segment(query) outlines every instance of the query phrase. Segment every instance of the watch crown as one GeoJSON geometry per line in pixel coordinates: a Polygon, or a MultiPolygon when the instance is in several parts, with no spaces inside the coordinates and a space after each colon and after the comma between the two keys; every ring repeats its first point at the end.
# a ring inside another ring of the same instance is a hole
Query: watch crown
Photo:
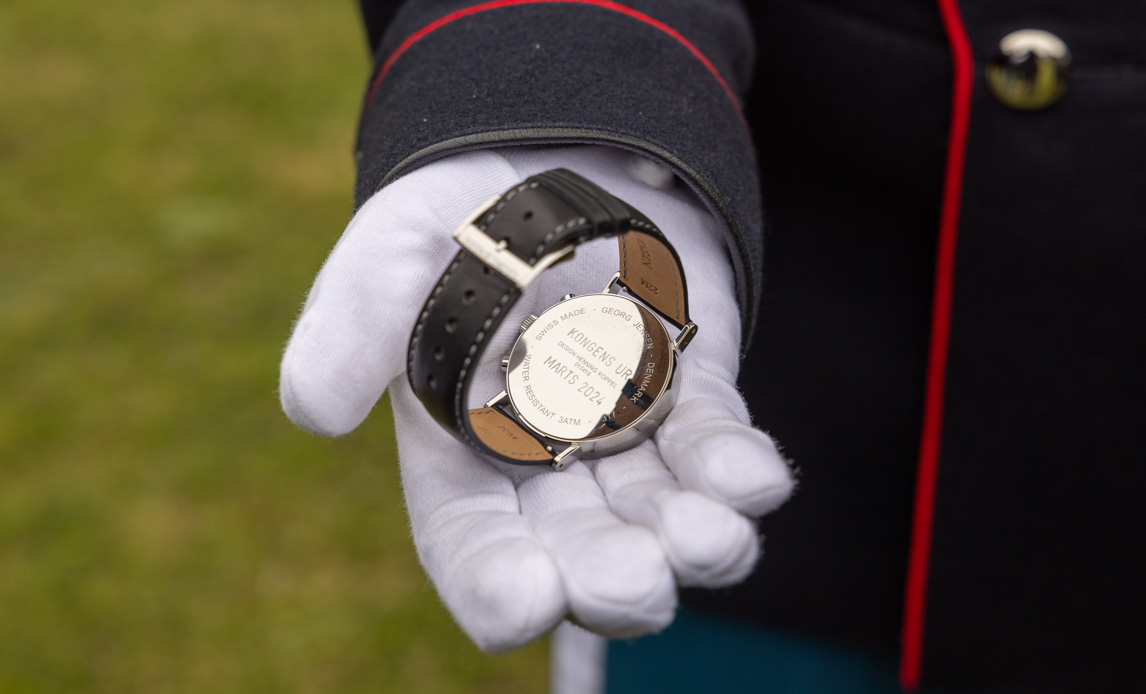
{"type": "Polygon", "coordinates": [[[525,319],[524,319],[520,327],[521,331],[525,331],[537,318],[537,316],[531,314],[525,319]]]}

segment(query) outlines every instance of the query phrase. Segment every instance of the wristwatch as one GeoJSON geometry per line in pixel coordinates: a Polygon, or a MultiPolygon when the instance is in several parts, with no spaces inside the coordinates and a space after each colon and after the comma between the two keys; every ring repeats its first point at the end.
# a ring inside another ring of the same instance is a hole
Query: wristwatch
{"type": "Polygon", "coordinates": [[[609,455],[633,446],[650,437],[672,407],[677,360],[698,329],[689,318],[686,281],[679,257],[662,233],[638,211],[581,176],[562,168],[535,175],[480,206],[453,233],[461,247],[427,298],[410,338],[407,373],[412,388],[428,411],[444,428],[479,452],[513,464],[548,464],[561,471],[575,458],[609,455]],[[501,358],[507,386],[478,409],[467,407],[471,380],[488,342],[524,289],[549,267],[570,258],[577,244],[616,236],[619,250],[619,270],[598,294],[568,295],[538,316],[528,316],[510,353],[501,358]],[[661,319],[678,330],[672,338],[661,319]]]}

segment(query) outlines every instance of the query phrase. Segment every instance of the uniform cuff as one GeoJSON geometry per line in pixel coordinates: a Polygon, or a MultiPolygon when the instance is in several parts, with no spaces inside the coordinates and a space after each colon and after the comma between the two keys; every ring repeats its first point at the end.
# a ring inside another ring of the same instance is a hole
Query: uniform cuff
{"type": "Polygon", "coordinates": [[[685,180],[724,224],[735,270],[746,345],[758,297],[762,242],[759,190],[753,145],[735,93],[747,76],[738,53],[750,52],[749,43],[738,48],[736,25],[716,11],[702,22],[688,22],[685,15],[655,17],[616,3],[595,0],[535,1],[496,0],[442,15],[412,12],[397,19],[383,41],[361,120],[357,149],[356,205],[360,206],[379,188],[421,165],[458,151],[506,145],[581,143],[614,145],[653,157],[685,180]],[[687,38],[670,23],[694,27],[687,38]]]}

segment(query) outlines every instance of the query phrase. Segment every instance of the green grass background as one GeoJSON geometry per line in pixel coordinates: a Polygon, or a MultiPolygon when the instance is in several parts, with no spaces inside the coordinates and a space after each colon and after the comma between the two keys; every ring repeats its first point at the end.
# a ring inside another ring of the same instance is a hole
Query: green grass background
{"type": "Polygon", "coordinates": [[[482,655],[451,622],[415,560],[402,507],[391,420],[384,404],[351,436],[329,441],[301,433],[281,415],[276,394],[278,357],[305,291],[351,213],[353,127],[369,66],[356,8],[351,1],[227,0],[8,0],[0,4],[0,692],[533,692],[545,688],[544,643],[499,658],[482,655]]]}

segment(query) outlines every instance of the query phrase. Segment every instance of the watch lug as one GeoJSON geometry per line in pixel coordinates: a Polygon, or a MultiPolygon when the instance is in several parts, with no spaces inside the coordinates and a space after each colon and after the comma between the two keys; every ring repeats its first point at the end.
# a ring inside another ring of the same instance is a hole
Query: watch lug
{"type": "Polygon", "coordinates": [[[562,301],[567,301],[575,297],[576,295],[571,293],[567,293],[569,294],[566,294],[562,297],[562,301]]]}
{"type": "Polygon", "coordinates": [[[695,323],[688,321],[673,342],[674,349],[679,353],[683,353],[696,334],[698,329],[695,323]]]}
{"type": "Polygon", "coordinates": [[[503,372],[507,372],[509,364],[510,358],[510,354],[506,354],[501,357],[500,362],[500,367],[503,372]]]}
{"type": "Polygon", "coordinates": [[[499,404],[503,402],[503,401],[508,402],[508,392],[504,390],[486,402],[485,407],[489,408],[499,404]]]}
{"type": "Polygon", "coordinates": [[[563,471],[572,461],[569,457],[572,453],[580,449],[579,443],[571,443],[568,447],[556,455],[550,464],[553,470],[557,472],[563,471]]]}
{"type": "Polygon", "coordinates": [[[612,293],[613,289],[617,284],[620,278],[620,272],[616,272],[608,283],[603,290],[602,293],[612,293]]]}

